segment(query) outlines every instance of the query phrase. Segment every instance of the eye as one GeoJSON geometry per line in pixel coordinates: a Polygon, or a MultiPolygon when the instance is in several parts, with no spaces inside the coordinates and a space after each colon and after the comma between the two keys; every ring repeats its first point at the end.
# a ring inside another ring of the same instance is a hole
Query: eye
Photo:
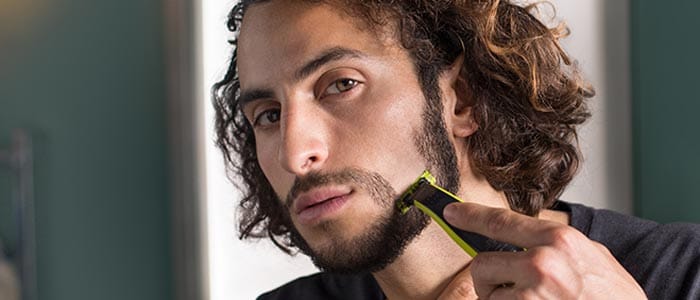
{"type": "Polygon", "coordinates": [[[257,127],[258,126],[264,127],[272,125],[276,123],[280,120],[280,111],[277,107],[273,109],[268,109],[261,112],[255,116],[254,120],[253,125],[257,127]]]}
{"type": "Polygon", "coordinates": [[[348,78],[344,78],[335,81],[327,87],[323,94],[323,96],[338,94],[345,92],[357,86],[360,82],[356,80],[348,78]]]}

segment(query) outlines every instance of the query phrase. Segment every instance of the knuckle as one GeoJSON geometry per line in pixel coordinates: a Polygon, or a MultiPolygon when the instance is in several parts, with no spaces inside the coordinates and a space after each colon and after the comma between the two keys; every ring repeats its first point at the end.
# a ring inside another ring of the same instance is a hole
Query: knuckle
{"type": "Polygon", "coordinates": [[[546,248],[539,248],[531,250],[530,257],[527,264],[528,269],[532,279],[536,282],[542,282],[546,280],[550,275],[550,273],[554,271],[553,264],[556,258],[555,257],[553,251],[546,248]]]}
{"type": "Polygon", "coordinates": [[[485,253],[481,253],[475,257],[473,259],[470,265],[471,270],[472,274],[477,275],[474,277],[479,278],[478,274],[480,274],[485,271],[488,267],[490,263],[491,259],[489,254],[491,254],[487,252],[485,253]]]}
{"type": "Polygon", "coordinates": [[[512,221],[510,211],[503,209],[498,209],[490,214],[489,218],[486,222],[488,232],[493,233],[498,233],[503,231],[507,229],[512,221]]]}
{"type": "Polygon", "coordinates": [[[567,226],[558,226],[550,229],[550,234],[552,246],[556,248],[566,250],[575,249],[578,243],[579,237],[578,231],[567,226]]]}

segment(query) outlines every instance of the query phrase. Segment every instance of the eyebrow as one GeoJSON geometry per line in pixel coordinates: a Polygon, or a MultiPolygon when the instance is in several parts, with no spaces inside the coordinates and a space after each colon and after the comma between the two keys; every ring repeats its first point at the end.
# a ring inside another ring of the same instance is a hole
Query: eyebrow
{"type": "MultiPolygon", "coordinates": [[[[329,49],[328,49],[306,63],[294,73],[293,81],[298,82],[309,76],[323,66],[332,62],[347,58],[359,58],[367,56],[359,51],[343,47],[334,47],[329,49]]],[[[270,89],[254,89],[247,91],[241,91],[239,99],[239,105],[242,109],[249,103],[258,99],[274,97],[274,92],[270,89]]]]}
{"type": "Polygon", "coordinates": [[[300,81],[310,75],[321,67],[329,63],[350,57],[353,58],[358,58],[366,56],[362,52],[342,47],[335,47],[327,50],[318,55],[317,57],[308,62],[301,68],[295,73],[294,80],[296,81],[300,81]]]}
{"type": "Polygon", "coordinates": [[[238,100],[238,105],[240,109],[244,109],[246,105],[255,100],[259,99],[270,98],[274,98],[274,92],[269,89],[254,89],[247,91],[242,91],[238,100]]]}

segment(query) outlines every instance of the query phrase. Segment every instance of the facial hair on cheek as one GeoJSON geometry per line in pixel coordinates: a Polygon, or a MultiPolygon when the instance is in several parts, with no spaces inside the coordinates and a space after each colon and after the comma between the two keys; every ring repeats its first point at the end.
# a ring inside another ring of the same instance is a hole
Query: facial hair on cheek
{"type": "Polygon", "coordinates": [[[443,109],[441,91],[434,86],[433,88],[424,88],[425,98],[423,114],[422,135],[414,135],[414,143],[421,155],[426,159],[427,167],[436,177],[438,185],[455,194],[459,193],[459,187],[460,177],[457,165],[457,157],[455,147],[450,140],[448,134],[442,111],[443,109]]]}

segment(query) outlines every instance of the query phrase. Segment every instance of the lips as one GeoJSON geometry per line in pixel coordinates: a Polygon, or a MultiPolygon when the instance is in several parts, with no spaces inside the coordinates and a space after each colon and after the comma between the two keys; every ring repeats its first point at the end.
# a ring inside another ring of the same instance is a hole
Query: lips
{"type": "Polygon", "coordinates": [[[327,187],[314,189],[307,192],[303,193],[294,201],[293,210],[298,217],[299,222],[308,224],[309,223],[313,223],[330,214],[337,211],[345,204],[352,193],[352,189],[348,187],[327,187]]]}

